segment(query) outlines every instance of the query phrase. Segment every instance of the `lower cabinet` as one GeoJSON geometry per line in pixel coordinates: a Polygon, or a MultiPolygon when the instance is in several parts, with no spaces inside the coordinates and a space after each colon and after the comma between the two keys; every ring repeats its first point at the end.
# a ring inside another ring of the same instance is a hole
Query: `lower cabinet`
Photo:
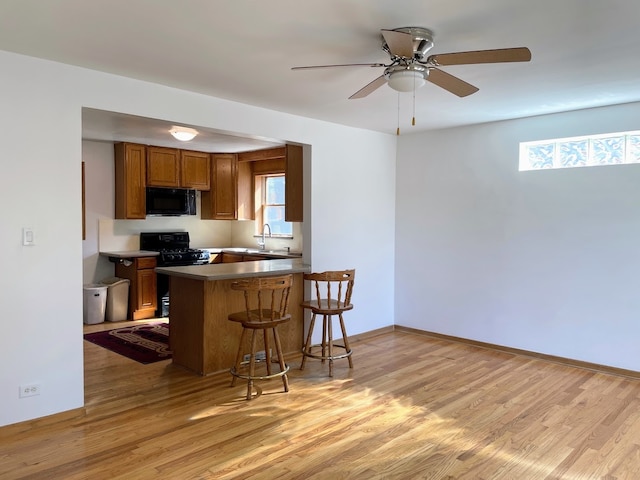
{"type": "Polygon", "coordinates": [[[221,253],[215,254],[215,257],[209,263],[230,263],[252,261],[258,261],[267,260],[271,258],[264,255],[255,255],[240,253],[232,253],[225,252],[221,253]]]}
{"type": "Polygon", "coordinates": [[[130,283],[128,314],[130,320],[146,319],[155,317],[157,306],[157,279],[155,269],[157,262],[155,257],[139,257],[130,259],[131,263],[123,261],[116,263],[115,269],[115,273],[117,277],[129,279],[130,283]]]}

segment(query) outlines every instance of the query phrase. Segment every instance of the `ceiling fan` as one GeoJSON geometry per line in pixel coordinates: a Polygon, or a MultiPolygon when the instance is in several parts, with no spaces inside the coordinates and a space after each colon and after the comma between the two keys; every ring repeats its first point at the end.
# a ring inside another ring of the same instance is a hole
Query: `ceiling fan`
{"type": "Polygon", "coordinates": [[[382,30],[382,48],[390,57],[390,63],[362,63],[292,67],[293,70],[334,67],[364,66],[385,68],[384,73],[349,97],[349,99],[364,98],[386,83],[393,89],[400,92],[410,92],[424,85],[428,81],[460,97],[464,97],[477,92],[478,88],[438,68],[442,66],[510,62],[525,62],[531,60],[531,51],[525,47],[472,51],[426,55],[434,44],[432,31],[422,27],[402,27],[391,30],[382,30]]]}

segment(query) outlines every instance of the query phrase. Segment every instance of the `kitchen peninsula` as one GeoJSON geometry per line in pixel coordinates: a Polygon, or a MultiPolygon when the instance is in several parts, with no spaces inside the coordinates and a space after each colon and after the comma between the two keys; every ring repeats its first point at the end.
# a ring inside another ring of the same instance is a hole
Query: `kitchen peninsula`
{"type": "Polygon", "coordinates": [[[303,341],[303,311],[300,306],[304,293],[303,274],[311,270],[301,259],[279,259],[245,262],[156,268],[156,273],[170,276],[170,308],[169,313],[170,329],[170,347],[173,353],[173,363],[203,375],[226,370],[234,364],[242,327],[235,322],[230,322],[227,318],[230,313],[244,310],[244,297],[242,293],[230,289],[231,284],[239,278],[293,274],[293,285],[291,291],[289,309],[291,320],[278,328],[285,354],[301,351],[303,341]]]}

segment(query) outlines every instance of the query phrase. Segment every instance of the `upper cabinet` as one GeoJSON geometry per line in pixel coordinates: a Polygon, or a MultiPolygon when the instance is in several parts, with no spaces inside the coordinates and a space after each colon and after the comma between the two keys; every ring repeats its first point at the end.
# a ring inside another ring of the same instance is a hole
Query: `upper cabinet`
{"type": "Polygon", "coordinates": [[[292,222],[303,222],[303,152],[301,146],[293,145],[286,145],[285,166],[285,173],[286,177],[285,186],[285,221],[292,222]]]}
{"type": "Polygon", "coordinates": [[[201,219],[232,220],[237,219],[238,191],[238,157],[236,154],[224,153],[215,153],[211,155],[211,190],[208,192],[203,192],[201,200],[201,219]]]}
{"type": "Polygon", "coordinates": [[[210,190],[210,154],[203,152],[180,150],[181,187],[205,191],[210,190]]]}
{"type": "Polygon", "coordinates": [[[210,154],[201,152],[162,147],[151,146],[147,148],[147,185],[156,187],[179,188],[186,188],[206,191],[210,189],[210,154]]]}
{"type": "Polygon", "coordinates": [[[151,146],[147,146],[147,185],[154,187],[167,187],[180,188],[180,149],[151,146]]]}
{"type": "Polygon", "coordinates": [[[114,147],[115,151],[115,219],[144,219],[146,215],[146,145],[127,143],[116,143],[114,147]]]}
{"type": "Polygon", "coordinates": [[[255,176],[276,173],[285,173],[285,220],[291,222],[303,222],[303,158],[301,146],[292,145],[241,153],[210,153],[128,143],[116,143],[115,148],[115,203],[115,219],[146,219],[146,187],[185,188],[201,190],[201,218],[221,220],[247,220],[255,218],[255,176]]]}

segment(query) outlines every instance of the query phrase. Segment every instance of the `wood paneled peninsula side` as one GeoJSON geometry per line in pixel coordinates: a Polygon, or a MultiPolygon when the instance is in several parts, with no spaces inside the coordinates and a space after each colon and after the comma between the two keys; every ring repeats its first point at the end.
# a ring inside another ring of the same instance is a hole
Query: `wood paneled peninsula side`
{"type": "MultiPolygon", "coordinates": [[[[291,292],[289,309],[292,319],[278,329],[285,355],[289,353],[300,352],[303,342],[303,311],[300,306],[304,293],[303,274],[310,271],[310,266],[303,263],[302,259],[281,259],[246,262],[156,268],[156,273],[170,276],[169,328],[173,363],[193,371],[201,375],[205,375],[227,370],[233,365],[241,333],[241,326],[235,322],[228,321],[228,314],[244,310],[244,298],[241,292],[231,290],[230,285],[239,278],[293,274],[293,286],[291,292]]],[[[246,344],[246,352],[250,351],[246,344]]]]}

